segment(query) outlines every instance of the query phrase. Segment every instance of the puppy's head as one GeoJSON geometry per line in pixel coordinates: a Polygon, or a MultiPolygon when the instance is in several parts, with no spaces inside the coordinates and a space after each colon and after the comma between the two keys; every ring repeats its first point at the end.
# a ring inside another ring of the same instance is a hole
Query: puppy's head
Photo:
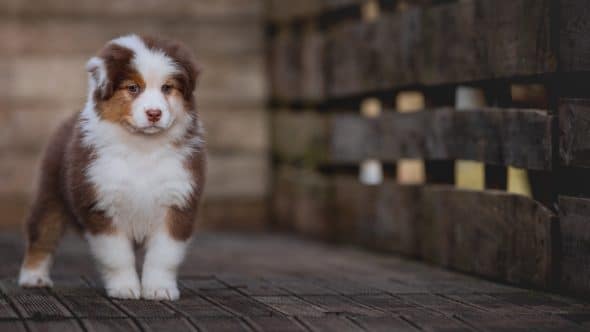
{"type": "Polygon", "coordinates": [[[112,40],[94,57],[87,62],[90,85],[90,96],[93,100],[97,114],[103,120],[119,124],[132,133],[147,135],[159,134],[178,124],[187,124],[195,111],[193,94],[198,76],[199,70],[187,48],[177,42],[149,37],[130,35],[112,40]]]}

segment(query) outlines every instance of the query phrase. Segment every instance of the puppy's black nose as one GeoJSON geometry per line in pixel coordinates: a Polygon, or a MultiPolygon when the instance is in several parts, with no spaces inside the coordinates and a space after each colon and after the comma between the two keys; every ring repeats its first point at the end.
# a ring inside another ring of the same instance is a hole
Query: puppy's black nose
{"type": "Polygon", "coordinates": [[[147,117],[150,122],[154,123],[160,120],[162,113],[162,111],[158,109],[147,109],[146,112],[147,117]]]}

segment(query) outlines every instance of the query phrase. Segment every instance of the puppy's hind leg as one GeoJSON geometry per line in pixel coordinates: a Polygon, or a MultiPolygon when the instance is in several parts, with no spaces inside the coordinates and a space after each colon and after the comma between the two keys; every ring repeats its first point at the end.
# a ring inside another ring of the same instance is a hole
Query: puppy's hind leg
{"type": "Polygon", "coordinates": [[[18,284],[23,287],[52,287],[52,282],[49,275],[49,271],[52,263],[54,253],[64,232],[66,225],[67,217],[64,212],[61,202],[47,197],[40,197],[36,201],[28,218],[25,229],[27,241],[25,256],[21,268],[18,281],[18,284]]]}

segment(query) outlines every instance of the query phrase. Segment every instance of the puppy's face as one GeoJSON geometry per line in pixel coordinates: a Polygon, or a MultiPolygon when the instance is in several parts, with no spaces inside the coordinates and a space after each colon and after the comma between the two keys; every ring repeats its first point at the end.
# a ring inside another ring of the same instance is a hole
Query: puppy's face
{"type": "Polygon", "coordinates": [[[98,56],[91,59],[87,65],[90,76],[91,91],[97,113],[102,120],[113,122],[122,126],[132,133],[147,135],[155,135],[166,131],[176,125],[188,124],[194,111],[194,91],[198,74],[198,70],[190,54],[186,48],[174,42],[132,35],[116,39],[110,42],[99,52],[98,56]]]}

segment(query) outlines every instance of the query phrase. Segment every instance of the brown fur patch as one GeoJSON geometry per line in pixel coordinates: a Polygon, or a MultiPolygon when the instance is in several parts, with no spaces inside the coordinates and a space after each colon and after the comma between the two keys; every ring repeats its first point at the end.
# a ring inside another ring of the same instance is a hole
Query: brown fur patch
{"type": "Polygon", "coordinates": [[[66,159],[67,175],[65,181],[66,200],[73,214],[78,225],[83,229],[88,231],[92,234],[112,234],[117,231],[111,220],[104,215],[103,211],[96,210],[96,194],[94,186],[90,183],[86,176],[85,171],[90,163],[95,159],[95,152],[88,147],[82,144],[82,133],[79,124],[74,130],[71,141],[69,143],[66,159]]]}
{"type": "Polygon", "coordinates": [[[152,36],[140,36],[148,48],[154,50],[159,50],[174,61],[181,70],[182,71],[173,77],[178,84],[177,85],[178,90],[180,91],[187,106],[187,110],[194,111],[194,98],[193,93],[196,87],[198,77],[200,73],[200,67],[194,59],[191,52],[186,46],[179,42],[160,38],[152,36]]]}
{"type": "Polygon", "coordinates": [[[127,86],[131,84],[137,84],[142,91],[146,85],[142,77],[132,65],[132,60],[134,56],[134,51],[116,44],[108,44],[99,52],[98,56],[105,62],[106,76],[106,81],[104,86],[98,88],[94,94],[94,98],[98,114],[102,119],[114,122],[123,123],[130,116],[131,110],[131,104],[136,96],[127,91],[127,86]]]}
{"type": "MultiPolygon", "coordinates": [[[[201,198],[205,183],[206,161],[206,157],[205,146],[200,149],[195,151],[187,158],[185,166],[191,173],[195,187],[185,207],[171,207],[168,212],[167,219],[167,225],[169,233],[174,239],[182,241],[186,240],[191,236],[198,211],[201,198]]],[[[181,141],[175,142],[175,146],[183,146],[191,138],[201,135],[198,131],[198,118],[195,117],[191,126],[185,136],[181,141]]]]}
{"type": "Polygon", "coordinates": [[[132,73],[130,77],[121,82],[119,88],[116,89],[110,99],[101,102],[97,104],[97,108],[102,119],[113,122],[118,123],[130,122],[131,114],[132,104],[136,96],[129,92],[127,88],[130,85],[137,84],[142,92],[145,88],[145,83],[141,76],[136,73],[132,73]]]}
{"type": "Polygon", "coordinates": [[[72,130],[75,125],[75,117],[73,117],[61,125],[48,144],[42,162],[42,171],[39,180],[37,192],[26,221],[27,255],[25,260],[31,260],[35,263],[35,259],[29,257],[29,253],[39,253],[52,254],[55,250],[65,230],[67,223],[71,220],[71,216],[67,211],[67,207],[64,200],[62,181],[64,177],[64,157],[67,146],[67,142],[71,136],[72,130]]]}
{"type": "Polygon", "coordinates": [[[29,269],[34,269],[38,268],[40,264],[48,258],[54,252],[50,251],[37,249],[28,249],[24,259],[23,266],[24,268],[29,269]]]}

